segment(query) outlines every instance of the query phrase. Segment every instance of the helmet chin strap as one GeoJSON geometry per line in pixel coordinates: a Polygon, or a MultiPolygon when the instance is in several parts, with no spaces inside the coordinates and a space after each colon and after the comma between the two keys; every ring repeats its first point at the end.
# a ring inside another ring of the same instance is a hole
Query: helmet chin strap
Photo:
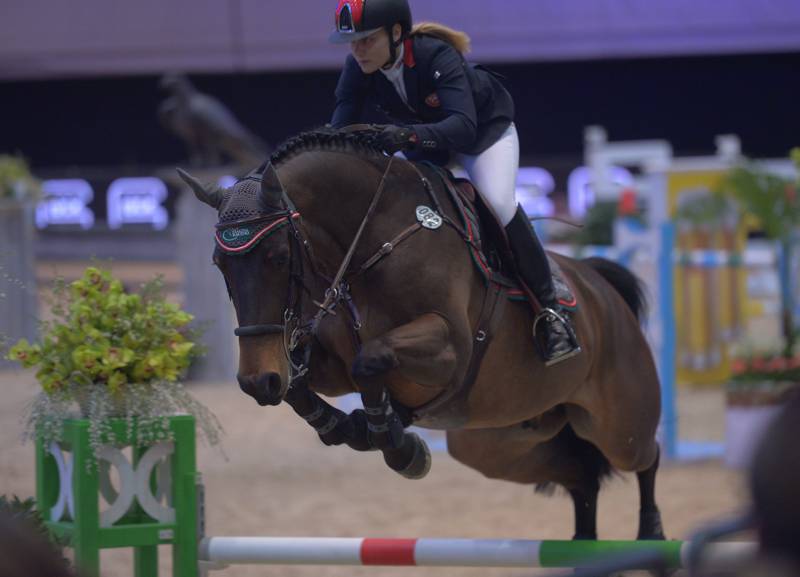
{"type": "Polygon", "coordinates": [[[396,63],[397,59],[397,49],[402,43],[404,39],[402,33],[399,40],[395,41],[393,39],[393,26],[385,28],[389,37],[390,53],[389,57],[387,61],[381,68],[385,70],[389,69],[396,63]]]}

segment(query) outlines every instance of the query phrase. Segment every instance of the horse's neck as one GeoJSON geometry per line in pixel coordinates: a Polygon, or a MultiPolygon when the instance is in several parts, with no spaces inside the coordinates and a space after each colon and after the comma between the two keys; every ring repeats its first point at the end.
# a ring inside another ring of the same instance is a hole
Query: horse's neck
{"type": "Polygon", "coordinates": [[[353,240],[377,191],[382,174],[375,165],[355,156],[332,153],[309,153],[287,162],[284,168],[287,192],[300,213],[303,227],[318,257],[327,265],[340,262],[353,240]]]}

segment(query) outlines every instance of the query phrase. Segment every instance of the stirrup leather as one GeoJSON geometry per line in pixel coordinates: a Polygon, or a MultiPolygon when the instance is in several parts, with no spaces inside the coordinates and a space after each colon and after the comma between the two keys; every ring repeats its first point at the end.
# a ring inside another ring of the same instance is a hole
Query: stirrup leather
{"type": "Polygon", "coordinates": [[[573,357],[580,353],[582,349],[578,343],[577,338],[571,325],[565,316],[552,308],[545,307],[535,317],[532,330],[533,339],[541,358],[545,361],[545,366],[550,366],[573,357]],[[568,337],[572,350],[566,354],[550,359],[547,358],[547,352],[545,348],[542,344],[543,336],[538,334],[539,323],[543,320],[549,323],[556,321],[559,322],[564,329],[568,337]]]}

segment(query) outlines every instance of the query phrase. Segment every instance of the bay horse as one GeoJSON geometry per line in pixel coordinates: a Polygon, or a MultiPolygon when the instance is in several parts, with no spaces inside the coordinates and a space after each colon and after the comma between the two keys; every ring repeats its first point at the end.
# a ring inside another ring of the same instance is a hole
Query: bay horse
{"type": "Polygon", "coordinates": [[[473,250],[477,242],[472,226],[460,224],[460,202],[436,168],[381,153],[370,130],[337,131],[323,130],[305,132],[285,142],[264,165],[228,189],[202,183],[178,170],[200,200],[219,210],[213,259],[223,276],[238,318],[240,388],[265,406],[287,401],[315,429],[325,444],[346,444],[357,450],[380,450],[387,464],[410,479],[425,476],[432,456],[419,436],[404,429],[410,424],[446,430],[448,452],[457,460],[491,478],[540,486],[559,485],[568,490],[575,507],[575,539],[596,539],[596,504],[601,481],[615,469],[637,472],[641,501],[638,539],[664,539],[654,491],[659,455],[656,432],[660,411],[659,383],[653,358],[640,326],[645,305],[639,281],[627,269],[603,259],[576,260],[552,254],[579,303],[573,321],[583,352],[569,361],[547,368],[533,346],[530,305],[510,300],[508,290],[477,267],[473,250]],[[365,407],[345,415],[317,395],[334,396],[358,391],[365,407]]]}

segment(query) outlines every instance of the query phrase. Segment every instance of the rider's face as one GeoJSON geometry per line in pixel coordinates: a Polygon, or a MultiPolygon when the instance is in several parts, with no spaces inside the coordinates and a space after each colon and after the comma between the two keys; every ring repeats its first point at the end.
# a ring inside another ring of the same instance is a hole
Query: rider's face
{"type": "Polygon", "coordinates": [[[370,35],[357,41],[350,43],[351,51],[362,71],[366,74],[370,74],[376,71],[386,64],[390,57],[390,47],[388,34],[385,29],[381,29],[370,35]]]}

